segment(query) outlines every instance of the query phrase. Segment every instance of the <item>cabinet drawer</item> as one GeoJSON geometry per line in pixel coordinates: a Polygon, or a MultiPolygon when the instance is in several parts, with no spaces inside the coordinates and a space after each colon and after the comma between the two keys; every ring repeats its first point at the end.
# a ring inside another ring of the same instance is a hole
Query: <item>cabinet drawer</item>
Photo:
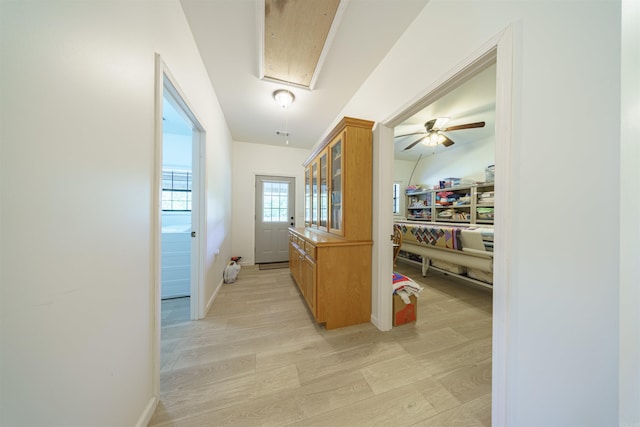
{"type": "Polygon", "coordinates": [[[309,242],[305,241],[304,244],[304,249],[305,251],[309,256],[310,257],[315,260],[316,258],[316,246],[309,242]]]}

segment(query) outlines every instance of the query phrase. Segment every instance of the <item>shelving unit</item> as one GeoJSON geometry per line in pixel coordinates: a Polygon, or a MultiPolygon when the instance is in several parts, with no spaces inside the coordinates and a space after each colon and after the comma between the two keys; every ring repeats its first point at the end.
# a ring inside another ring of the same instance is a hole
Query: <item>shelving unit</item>
{"type": "Polygon", "coordinates": [[[372,196],[372,130],[374,122],[345,117],[305,162],[305,228],[289,228],[289,259],[291,273],[316,321],[325,325],[329,329],[369,322],[371,317],[371,304],[372,196]]]}
{"type": "Polygon", "coordinates": [[[494,224],[494,183],[487,183],[485,184],[478,184],[476,187],[475,206],[475,223],[480,224],[494,224]]]}
{"type": "Polygon", "coordinates": [[[409,201],[407,208],[407,218],[414,220],[424,220],[428,221],[432,219],[433,209],[433,192],[429,191],[422,191],[409,194],[407,194],[409,201]]]}
{"type": "Polygon", "coordinates": [[[488,182],[465,186],[417,191],[405,194],[408,198],[407,211],[407,219],[412,221],[457,223],[466,224],[493,224],[494,200],[494,182],[488,182]]]}

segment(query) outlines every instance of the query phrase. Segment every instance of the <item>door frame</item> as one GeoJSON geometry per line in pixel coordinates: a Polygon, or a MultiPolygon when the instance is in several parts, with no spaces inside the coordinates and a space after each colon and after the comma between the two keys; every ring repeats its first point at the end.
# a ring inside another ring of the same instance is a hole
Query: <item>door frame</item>
{"type": "MultiPolygon", "coordinates": [[[[191,222],[192,237],[191,242],[190,291],[190,320],[196,320],[204,316],[202,300],[203,296],[204,273],[200,267],[203,263],[202,257],[205,252],[202,243],[206,240],[199,237],[204,229],[205,208],[204,177],[205,167],[204,163],[205,137],[204,130],[185,98],[175,80],[165,65],[163,72],[162,96],[170,98],[178,107],[178,112],[182,114],[185,121],[193,127],[192,134],[192,199],[191,222]]],[[[162,174],[162,144],[160,150],[159,176],[162,174]]],[[[160,181],[160,195],[162,190],[160,181]]]]}
{"type": "Polygon", "coordinates": [[[192,221],[191,228],[196,234],[191,243],[190,306],[190,320],[196,320],[205,316],[206,310],[204,299],[204,256],[206,252],[206,143],[206,132],[197,116],[177,82],[160,55],[155,54],[155,128],[153,182],[151,204],[152,226],[151,239],[153,247],[153,258],[152,265],[153,287],[152,291],[154,312],[154,358],[153,362],[154,376],[154,391],[159,397],[160,389],[161,296],[161,230],[162,226],[161,209],[162,198],[163,132],[163,99],[166,93],[180,107],[179,112],[183,112],[185,120],[193,126],[192,139],[192,221]]]}
{"type": "Polygon", "coordinates": [[[259,177],[272,177],[277,179],[280,178],[288,180],[292,180],[292,189],[291,193],[292,199],[289,203],[289,206],[292,206],[292,220],[288,220],[288,222],[293,222],[295,227],[296,209],[296,176],[279,175],[271,173],[254,173],[254,183],[253,187],[254,195],[253,201],[254,205],[254,211],[253,234],[254,244],[253,263],[258,265],[257,258],[257,229],[256,225],[259,212],[257,210],[258,206],[257,202],[258,196],[257,190],[259,177]]]}
{"type": "Polygon", "coordinates": [[[513,178],[512,153],[512,125],[513,118],[512,103],[513,81],[513,29],[511,24],[440,79],[423,91],[381,123],[380,128],[374,132],[374,144],[378,147],[374,154],[374,171],[378,171],[378,179],[374,181],[374,193],[381,196],[374,205],[378,220],[374,223],[373,278],[378,287],[373,289],[372,310],[372,321],[381,331],[390,330],[392,326],[392,296],[390,290],[390,280],[393,269],[391,261],[392,245],[390,238],[393,216],[389,207],[393,182],[393,156],[385,156],[389,151],[393,153],[393,128],[434,101],[490,62],[496,62],[496,104],[495,159],[496,168],[495,185],[498,190],[495,197],[496,215],[494,223],[495,235],[492,344],[492,421],[496,426],[506,425],[507,416],[506,412],[508,395],[508,366],[509,308],[508,299],[511,287],[510,259],[512,235],[512,186],[513,178]]]}

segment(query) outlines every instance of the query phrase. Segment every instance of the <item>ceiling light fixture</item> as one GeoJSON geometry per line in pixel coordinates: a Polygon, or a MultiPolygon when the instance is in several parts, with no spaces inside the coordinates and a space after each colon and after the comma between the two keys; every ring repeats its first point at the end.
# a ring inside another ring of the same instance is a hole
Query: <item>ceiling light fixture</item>
{"type": "Polygon", "coordinates": [[[289,144],[288,138],[290,134],[288,128],[288,107],[292,104],[295,99],[294,95],[291,91],[284,89],[280,89],[273,92],[273,97],[277,104],[282,107],[285,111],[285,131],[275,131],[279,135],[283,135],[285,138],[285,145],[289,144]]]}
{"type": "Polygon", "coordinates": [[[295,98],[294,94],[288,90],[284,89],[280,89],[273,92],[273,97],[277,104],[283,108],[286,108],[294,102],[295,98]]]}
{"type": "Polygon", "coordinates": [[[433,126],[433,128],[438,130],[443,128],[446,122],[447,123],[449,121],[449,117],[441,117],[437,118],[433,126]]]}

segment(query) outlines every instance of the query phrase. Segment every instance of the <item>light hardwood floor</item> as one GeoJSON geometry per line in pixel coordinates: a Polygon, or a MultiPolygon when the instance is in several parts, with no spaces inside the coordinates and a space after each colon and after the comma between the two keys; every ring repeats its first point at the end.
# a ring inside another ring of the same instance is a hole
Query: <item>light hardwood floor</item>
{"type": "Polygon", "coordinates": [[[426,287],[418,301],[418,319],[416,323],[395,327],[389,332],[379,332],[371,323],[328,331],[314,323],[287,269],[261,271],[254,267],[243,267],[235,284],[224,284],[206,319],[189,322],[187,309],[181,322],[179,301],[170,302],[164,307],[162,333],[161,400],[149,426],[395,426],[491,426],[491,353],[492,293],[433,271],[422,279],[418,268],[399,262],[395,270],[413,278],[426,287]]]}

